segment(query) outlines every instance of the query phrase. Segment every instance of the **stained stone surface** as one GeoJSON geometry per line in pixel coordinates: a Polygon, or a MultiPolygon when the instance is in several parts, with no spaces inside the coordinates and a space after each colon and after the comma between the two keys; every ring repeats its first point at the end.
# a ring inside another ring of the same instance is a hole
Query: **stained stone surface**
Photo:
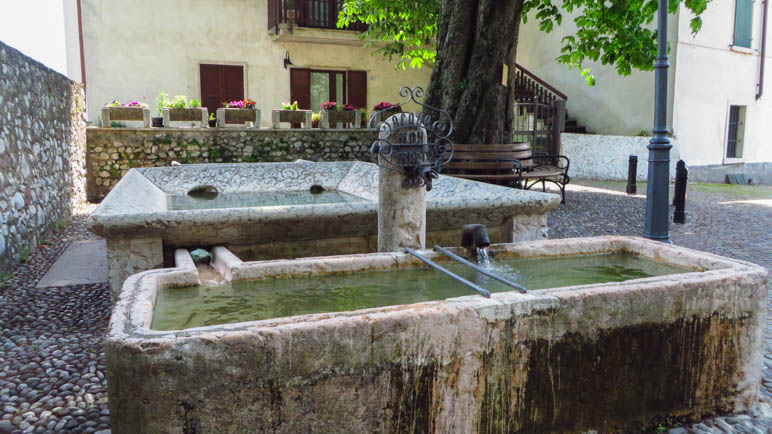
{"type": "MultiPolygon", "coordinates": [[[[264,244],[357,238],[365,240],[378,235],[378,167],[372,163],[354,162],[338,162],[320,163],[300,161],[292,163],[273,163],[194,165],[131,169],[87,220],[90,231],[108,239],[108,257],[111,246],[110,240],[159,239],[167,248],[224,245],[246,246],[264,244]],[[363,198],[362,202],[210,209],[168,210],[167,196],[182,195],[200,187],[210,187],[221,193],[308,191],[313,187],[346,193],[363,198]]],[[[479,223],[492,227],[508,225],[514,228],[508,240],[538,239],[544,237],[545,230],[539,217],[559,206],[559,196],[538,192],[526,191],[449,177],[441,176],[426,195],[426,233],[460,231],[464,224],[479,223]],[[511,223],[512,216],[529,216],[523,224],[511,223]]],[[[117,261],[109,261],[111,289],[129,275],[143,270],[137,267],[121,271],[114,267],[124,267],[117,261]]],[[[135,250],[133,254],[156,258],[162,253],[150,252],[141,253],[135,250]]],[[[149,263],[153,261],[127,259],[128,263],[149,263]]]]}
{"type": "MultiPolygon", "coordinates": [[[[150,432],[264,431],[269,432],[329,431],[342,432],[584,432],[633,432],[669,417],[697,418],[709,413],[746,411],[758,397],[763,359],[763,333],[768,271],[756,265],[638,238],[611,236],[594,238],[541,241],[491,246],[495,254],[527,258],[625,251],[696,270],[688,273],[601,284],[533,291],[498,293],[489,298],[470,296],[425,303],[195,328],[182,331],[151,331],[153,301],[158,288],[199,282],[188,253],[177,251],[178,268],[148,271],[130,277],[113,312],[105,347],[112,433],[132,432],[140,425],[150,432]]],[[[234,264],[237,278],[265,278],[273,275],[296,276],[415,267],[418,261],[403,253],[376,254],[234,264]]],[[[439,259],[437,252],[423,251],[430,258],[439,259]]]]}
{"type": "Polygon", "coordinates": [[[379,196],[377,218],[378,216],[378,251],[385,252],[402,251],[406,247],[417,249],[425,249],[426,233],[426,192],[425,187],[415,187],[405,188],[401,185],[406,176],[402,173],[379,167],[379,196]]]}

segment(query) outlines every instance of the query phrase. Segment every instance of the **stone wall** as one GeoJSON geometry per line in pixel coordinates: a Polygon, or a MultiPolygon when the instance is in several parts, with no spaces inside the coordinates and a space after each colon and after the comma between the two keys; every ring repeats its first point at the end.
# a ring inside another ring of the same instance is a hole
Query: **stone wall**
{"type": "Polygon", "coordinates": [[[0,106],[4,109],[0,113],[0,270],[7,270],[19,260],[23,260],[52,227],[58,222],[69,218],[72,208],[85,201],[85,102],[83,86],[35,61],[0,41],[0,106]]]}
{"type": "MultiPolygon", "coordinates": [[[[562,133],[561,138],[562,154],[570,159],[569,177],[583,179],[593,179],[626,181],[628,176],[628,166],[629,156],[633,154],[638,156],[637,175],[637,181],[646,181],[648,173],[648,151],[647,147],[651,138],[636,136],[621,136],[582,134],[562,133]]],[[[672,148],[670,154],[670,175],[673,179],[675,175],[675,164],[680,159],[676,140],[671,138],[672,148]]]]}
{"type": "Polygon", "coordinates": [[[326,129],[303,130],[299,129],[276,129],[206,128],[87,128],[88,141],[87,162],[88,171],[87,194],[90,201],[100,201],[130,168],[168,166],[174,161],[181,163],[271,162],[293,161],[299,159],[315,161],[340,161],[357,160],[370,161],[369,150],[373,137],[369,130],[361,129],[342,130],[326,129]]]}

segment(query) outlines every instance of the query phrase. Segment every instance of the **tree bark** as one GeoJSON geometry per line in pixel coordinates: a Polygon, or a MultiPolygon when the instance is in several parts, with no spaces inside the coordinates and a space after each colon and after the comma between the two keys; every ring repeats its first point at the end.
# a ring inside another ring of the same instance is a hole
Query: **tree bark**
{"type": "Polygon", "coordinates": [[[426,104],[446,110],[453,120],[455,129],[452,139],[455,143],[472,144],[489,144],[512,143],[514,123],[514,80],[516,51],[523,0],[442,0],[437,39],[437,56],[427,91],[426,104]],[[502,85],[503,64],[508,66],[507,86],[502,85]]]}

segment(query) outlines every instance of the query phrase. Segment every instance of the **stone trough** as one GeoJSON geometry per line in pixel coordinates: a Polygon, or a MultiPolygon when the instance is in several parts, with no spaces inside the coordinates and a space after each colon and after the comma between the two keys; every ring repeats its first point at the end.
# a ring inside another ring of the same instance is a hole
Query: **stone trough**
{"type": "MultiPolygon", "coordinates": [[[[299,161],[291,163],[211,164],[132,169],[118,183],[89,218],[88,226],[91,231],[106,238],[110,285],[114,297],[124,281],[131,274],[170,264],[173,250],[180,247],[207,247],[225,245],[243,259],[271,259],[373,252],[377,250],[378,218],[378,168],[374,164],[361,162],[333,162],[319,163],[299,161]],[[186,194],[196,189],[210,189],[218,193],[223,202],[189,199],[186,194]]],[[[471,221],[489,226],[493,242],[508,242],[546,238],[546,213],[559,206],[559,196],[515,189],[443,176],[427,196],[427,244],[457,245],[460,228],[471,221]]]]}
{"type": "MultiPolygon", "coordinates": [[[[628,432],[650,427],[669,418],[694,419],[709,413],[746,411],[757,398],[761,376],[767,271],[759,266],[638,238],[611,236],[492,245],[491,252],[496,257],[542,258],[627,252],[688,269],[677,274],[528,292],[498,292],[488,299],[475,295],[404,305],[306,315],[166,331],[150,329],[157,293],[164,288],[198,284],[199,277],[186,249],[175,251],[177,268],[152,270],[129,277],[112,314],[105,348],[112,431],[118,433],[142,431],[153,432],[580,432],[589,430],[628,432]]],[[[236,279],[258,279],[415,268],[421,263],[402,252],[243,263],[220,250],[219,266],[236,279]]],[[[423,255],[443,264],[443,256],[424,250],[423,255]]]]}

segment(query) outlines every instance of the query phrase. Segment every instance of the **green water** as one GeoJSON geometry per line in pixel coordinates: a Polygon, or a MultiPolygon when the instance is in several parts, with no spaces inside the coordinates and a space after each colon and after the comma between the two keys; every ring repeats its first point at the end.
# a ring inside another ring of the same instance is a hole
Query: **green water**
{"type": "Polygon", "coordinates": [[[171,195],[167,197],[167,209],[174,210],[212,209],[298,205],[323,204],[353,202],[365,202],[367,199],[347,193],[335,191],[326,191],[318,194],[314,194],[308,191],[303,190],[299,191],[261,192],[227,193],[214,194],[208,193],[189,195],[171,195]]]}
{"type": "MultiPolygon", "coordinates": [[[[393,305],[401,305],[475,294],[473,290],[432,269],[412,269],[407,270],[370,272],[355,274],[245,281],[215,286],[163,289],[158,292],[151,328],[155,330],[172,330],[317,313],[338,312],[393,305]]],[[[686,272],[690,270],[642,258],[631,253],[606,254],[544,259],[493,261],[489,269],[532,290],[615,281],[686,272]]],[[[445,267],[492,292],[513,291],[509,287],[457,263],[442,263],[445,267]]]]}

